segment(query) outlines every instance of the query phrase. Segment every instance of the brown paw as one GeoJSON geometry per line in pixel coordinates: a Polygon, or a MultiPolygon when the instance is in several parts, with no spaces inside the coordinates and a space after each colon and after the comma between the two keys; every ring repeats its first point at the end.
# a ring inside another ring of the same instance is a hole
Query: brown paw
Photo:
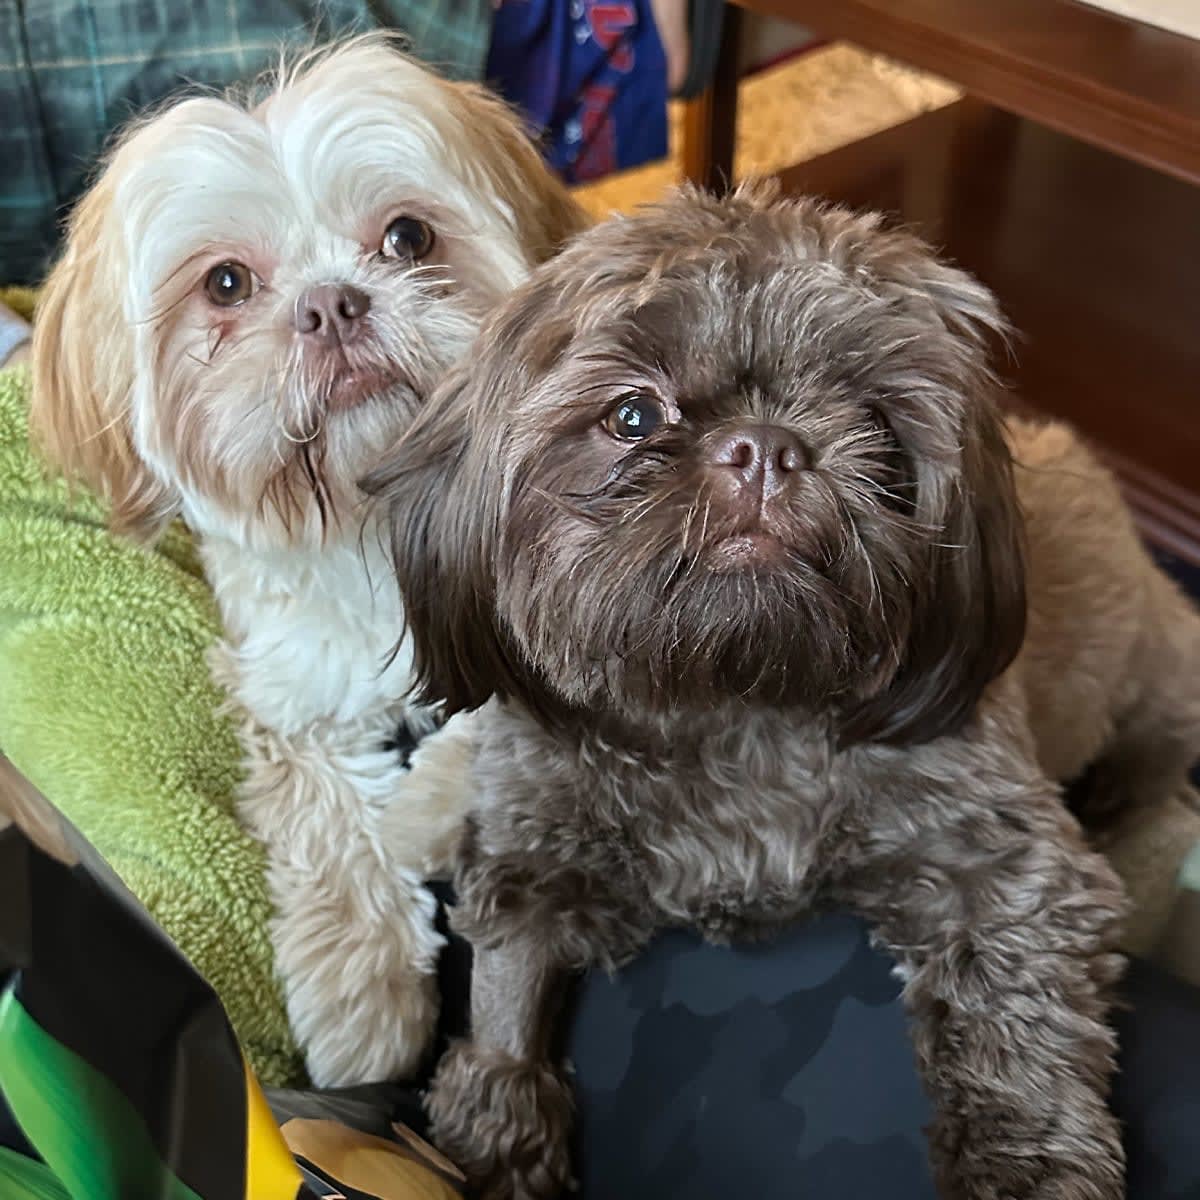
{"type": "Polygon", "coordinates": [[[1056,1129],[1021,1129],[1006,1122],[992,1123],[985,1114],[977,1114],[967,1130],[960,1129],[951,1148],[935,1132],[932,1147],[941,1194],[959,1200],[1125,1200],[1124,1160],[1119,1127],[1114,1118],[1096,1105],[1091,1117],[1084,1115],[1089,1106],[1086,1100],[1075,1107],[1056,1129]],[[1025,1153],[1012,1153],[1018,1145],[1025,1153]]]}
{"type": "Polygon", "coordinates": [[[480,1200],[555,1200],[570,1184],[568,1139],[572,1110],[571,1090],[560,1072],[547,1063],[525,1063],[501,1052],[477,1048],[469,1042],[458,1042],[447,1052],[438,1070],[427,1101],[435,1145],[464,1171],[480,1200]]]}
{"type": "Polygon", "coordinates": [[[689,921],[709,943],[723,945],[764,941],[778,934],[780,927],[796,917],[800,907],[792,890],[775,893],[766,888],[751,903],[742,892],[712,893],[699,899],[689,910],[689,921]]]}

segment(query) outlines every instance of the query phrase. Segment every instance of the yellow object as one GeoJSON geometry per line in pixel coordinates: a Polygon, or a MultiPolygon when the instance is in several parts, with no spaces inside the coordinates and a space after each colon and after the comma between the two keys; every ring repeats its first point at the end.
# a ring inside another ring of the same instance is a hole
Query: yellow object
{"type": "Polygon", "coordinates": [[[245,1065],[247,1120],[246,1149],[245,1200],[294,1200],[302,1181],[302,1176],[256,1079],[248,1064],[245,1065]]]}
{"type": "Polygon", "coordinates": [[[10,287],[0,287],[0,304],[4,304],[26,320],[32,320],[35,303],[37,294],[34,289],[12,286],[10,287]]]}

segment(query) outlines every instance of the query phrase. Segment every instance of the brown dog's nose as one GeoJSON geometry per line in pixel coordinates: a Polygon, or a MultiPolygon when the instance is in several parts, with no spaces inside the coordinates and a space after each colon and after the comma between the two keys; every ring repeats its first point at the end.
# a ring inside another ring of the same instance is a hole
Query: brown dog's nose
{"type": "Polygon", "coordinates": [[[327,344],[349,341],[361,328],[360,319],[370,310],[370,298],[365,292],[349,284],[323,284],[306,289],[295,302],[294,325],[300,334],[327,344]]]}
{"type": "Polygon", "coordinates": [[[788,477],[809,467],[809,457],[806,447],[797,435],[782,427],[766,424],[745,426],[726,433],[712,448],[710,461],[712,465],[737,471],[745,482],[761,479],[767,491],[788,485],[788,477]]]}

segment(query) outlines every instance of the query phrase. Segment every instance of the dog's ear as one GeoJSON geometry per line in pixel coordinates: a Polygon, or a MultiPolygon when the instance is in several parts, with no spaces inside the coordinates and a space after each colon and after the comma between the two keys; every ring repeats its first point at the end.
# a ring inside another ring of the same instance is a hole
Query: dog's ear
{"type": "Polygon", "coordinates": [[[880,290],[938,322],[929,336],[943,340],[945,364],[936,415],[928,418],[948,429],[949,454],[936,465],[914,455],[916,490],[913,515],[924,541],[913,563],[912,621],[896,673],[882,690],[845,714],[843,741],[878,740],[897,744],[916,743],[954,732],[969,718],[986,686],[1009,666],[1023,644],[1027,611],[1024,523],[1015,488],[1012,460],[997,399],[998,387],[988,365],[988,344],[1007,330],[989,291],[962,271],[938,262],[909,238],[899,238],[900,252],[881,278],[880,290]]]}
{"type": "Polygon", "coordinates": [[[32,349],[33,386],[29,419],[31,435],[48,462],[69,477],[80,480],[109,502],[113,530],[143,541],[153,540],[176,512],[176,499],[152,474],[135,449],[132,428],[132,404],[135,379],[134,334],[124,315],[123,290],[127,269],[118,222],[113,211],[113,167],[79,202],[68,225],[64,252],[49,276],[36,311],[32,349]]]}
{"type": "Polygon", "coordinates": [[[454,84],[467,109],[463,127],[473,141],[474,161],[489,174],[491,185],[512,213],[517,233],[534,266],[557,254],[571,238],[591,225],[591,219],[544,161],[518,114],[500,99],[477,84],[454,84]]]}
{"type": "Polygon", "coordinates": [[[502,486],[500,471],[472,437],[474,394],[478,385],[465,365],[449,375],[384,463],[360,484],[364,490],[386,504],[393,562],[402,591],[408,632],[412,640],[419,698],[426,703],[443,705],[447,714],[480,706],[495,692],[507,693],[518,687],[511,645],[497,621],[495,565],[502,486]]]}
{"type": "Polygon", "coordinates": [[[386,504],[394,565],[405,605],[407,626],[413,641],[418,694],[426,703],[441,703],[449,713],[480,706],[493,694],[519,697],[531,708],[549,717],[560,707],[516,644],[499,602],[510,496],[520,473],[507,440],[514,407],[532,391],[571,337],[573,318],[560,302],[550,263],[517,289],[483,326],[472,349],[445,378],[385,460],[360,486],[386,504]]]}

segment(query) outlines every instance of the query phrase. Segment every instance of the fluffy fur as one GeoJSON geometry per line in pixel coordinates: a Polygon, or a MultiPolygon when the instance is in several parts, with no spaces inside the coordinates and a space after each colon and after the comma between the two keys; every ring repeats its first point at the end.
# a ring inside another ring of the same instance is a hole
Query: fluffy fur
{"type": "Polygon", "coordinates": [[[1142,550],[1111,480],[1065,428],[1002,422],[986,359],[1000,320],[989,292],[905,234],[882,232],[876,220],[748,189],[725,201],[688,193],[585,234],[511,298],[369,487],[389,497],[395,550],[425,696],[475,713],[474,810],[458,873],[457,926],[476,948],[471,1038],[449,1052],[430,1095],[436,1138],[490,1197],[551,1197],[567,1182],[565,1077],[551,1056],[553,1022],[568,972],[628,960],[660,926],[688,923],[719,939],[769,932],[826,902],[864,913],[902,968],[920,1070],[937,1107],[930,1148],[943,1195],[977,1200],[1114,1200],[1123,1195],[1121,1139],[1105,1104],[1114,1042],[1105,1020],[1123,898],[1117,879],[1063,806],[1058,784],[1091,764],[1145,800],[1176,784],[1200,736],[1200,621],[1142,550]]]}
{"type": "Polygon", "coordinates": [[[110,498],[115,529],[150,540],[177,514],[195,530],[227,631],[213,666],[239,717],[247,767],[240,816],[265,846],[276,913],[274,941],[292,1023],[316,1083],[328,1086],[396,1076],[415,1067],[435,1018],[434,966],[440,942],[423,879],[445,868],[464,797],[406,770],[392,743],[400,725],[418,734],[434,727],[432,711],[409,700],[410,647],[393,648],[405,619],[373,505],[364,506],[355,481],[404,430],[434,384],[472,338],[482,315],[583,222],[577,208],[548,174],[512,113],[481,89],[444,81],[374,36],[309,56],[275,80],[262,102],[205,96],[184,99],[126,132],[71,219],[64,253],[48,281],[35,333],[33,427],[50,460],[110,498]],[[385,859],[374,825],[380,805],[408,797],[408,834],[385,859]],[[235,304],[212,298],[223,264],[235,264],[235,304]],[[394,229],[417,231],[411,243],[387,241],[394,229]]]}

